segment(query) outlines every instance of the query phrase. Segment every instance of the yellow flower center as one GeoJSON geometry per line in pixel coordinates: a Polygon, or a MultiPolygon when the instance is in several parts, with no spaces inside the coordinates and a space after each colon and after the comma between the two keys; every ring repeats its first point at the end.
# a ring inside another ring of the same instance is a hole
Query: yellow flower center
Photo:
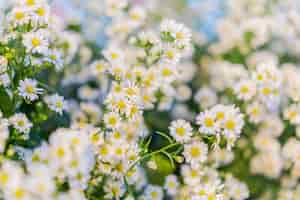
{"type": "Polygon", "coordinates": [[[260,112],[258,108],[256,107],[253,108],[251,113],[253,113],[251,114],[255,116],[259,115],[260,112]]]}
{"type": "Polygon", "coordinates": [[[32,45],[35,47],[36,47],[40,46],[41,42],[40,39],[36,38],[33,38],[31,41],[32,45]]]}
{"type": "Polygon", "coordinates": [[[61,101],[57,101],[55,105],[56,105],[57,108],[62,108],[63,107],[63,103],[61,101]]]}
{"type": "Polygon", "coordinates": [[[299,162],[300,160],[300,154],[298,154],[297,159],[299,162]]]}
{"type": "Polygon", "coordinates": [[[99,150],[100,155],[104,156],[108,154],[108,150],[107,146],[102,146],[99,150]]]}
{"type": "Polygon", "coordinates": [[[17,120],[17,124],[19,127],[23,127],[25,124],[25,122],[23,120],[19,120],[18,122],[17,120]]]}
{"type": "Polygon", "coordinates": [[[257,77],[258,80],[261,81],[263,80],[263,75],[262,74],[258,74],[257,77]]]}
{"type": "Polygon", "coordinates": [[[297,112],[295,111],[290,111],[288,114],[289,119],[292,119],[296,117],[297,116],[297,112]]]}
{"type": "Polygon", "coordinates": [[[145,95],[144,94],[143,99],[145,102],[149,102],[150,100],[150,96],[149,95],[145,95]]]}
{"type": "Polygon", "coordinates": [[[213,194],[209,194],[207,200],[215,200],[215,195],[213,194]]]}
{"type": "Polygon", "coordinates": [[[38,154],[34,154],[32,157],[32,161],[35,162],[40,161],[40,156],[38,154]]]}
{"type": "Polygon", "coordinates": [[[155,199],[158,198],[158,193],[156,191],[152,191],[150,195],[151,195],[151,197],[155,199]]]}
{"type": "Polygon", "coordinates": [[[51,54],[50,57],[50,59],[55,60],[57,59],[57,56],[55,54],[51,54]]]}
{"type": "Polygon", "coordinates": [[[172,189],[176,187],[176,186],[175,182],[170,181],[168,184],[168,187],[172,189]]]}
{"type": "Polygon", "coordinates": [[[79,138],[76,137],[72,139],[71,143],[74,145],[78,145],[80,142],[79,138]]]}
{"type": "Polygon", "coordinates": [[[234,120],[227,120],[226,124],[225,125],[226,129],[231,130],[233,130],[235,128],[236,124],[234,120]]]}
{"type": "Polygon", "coordinates": [[[166,55],[168,59],[173,59],[174,57],[174,52],[170,50],[166,52],[166,55]]]}
{"type": "Polygon", "coordinates": [[[71,167],[73,168],[77,168],[79,164],[77,160],[72,160],[71,163],[71,167]]]}
{"type": "Polygon", "coordinates": [[[119,163],[115,166],[115,170],[119,172],[123,172],[124,171],[124,167],[122,163],[119,163]]]}
{"type": "Polygon", "coordinates": [[[176,131],[177,135],[182,136],[186,135],[185,134],[185,129],[183,127],[179,127],[175,129],[177,130],[176,131]]]}
{"type": "Polygon", "coordinates": [[[21,198],[20,199],[24,197],[25,193],[25,191],[23,189],[20,188],[16,189],[15,194],[16,199],[17,198],[21,198]]]}
{"type": "Polygon", "coordinates": [[[27,93],[32,94],[36,91],[35,90],[33,86],[29,85],[28,85],[25,90],[26,90],[27,93]]]}
{"type": "Polygon", "coordinates": [[[132,96],[136,94],[136,92],[134,88],[128,88],[127,87],[126,92],[129,96],[132,96]]]}
{"type": "Polygon", "coordinates": [[[117,122],[117,121],[116,117],[111,117],[108,119],[108,123],[111,125],[115,125],[117,122]]]}
{"type": "Polygon", "coordinates": [[[205,118],[204,123],[206,127],[212,127],[214,124],[214,120],[213,119],[208,117],[209,118],[205,118]]]}
{"type": "Polygon", "coordinates": [[[120,139],[121,137],[121,133],[119,131],[115,131],[117,132],[114,132],[114,138],[116,139],[120,139]]]}
{"type": "Polygon", "coordinates": [[[201,189],[198,193],[199,196],[202,196],[206,195],[206,191],[203,189],[201,189]]]}
{"type": "Polygon", "coordinates": [[[168,68],[164,68],[162,71],[162,75],[166,77],[171,75],[172,73],[170,69],[168,68]]]}
{"type": "Polygon", "coordinates": [[[120,191],[119,187],[113,187],[112,190],[112,194],[113,192],[114,196],[118,197],[120,192],[120,191]]]}
{"type": "Polygon", "coordinates": [[[97,71],[101,71],[100,72],[104,69],[104,65],[102,64],[97,64],[96,67],[97,71]]]}
{"type": "Polygon", "coordinates": [[[56,152],[57,156],[61,158],[64,157],[65,153],[64,149],[60,147],[59,147],[56,152]]]}
{"type": "Polygon", "coordinates": [[[199,156],[201,153],[200,149],[197,147],[192,147],[190,150],[190,152],[191,156],[195,158],[195,157],[199,157],[199,156]]]}
{"type": "Polygon", "coordinates": [[[120,110],[124,110],[126,107],[126,103],[122,100],[120,100],[117,104],[118,109],[120,110]]]}
{"type": "Polygon", "coordinates": [[[180,39],[179,40],[184,38],[184,34],[181,32],[177,32],[176,35],[176,39],[180,39]]]}
{"type": "Polygon", "coordinates": [[[135,115],[138,111],[138,107],[134,105],[133,105],[130,110],[130,114],[131,116],[135,115]]]}
{"type": "Polygon", "coordinates": [[[262,93],[267,96],[271,93],[271,89],[267,87],[266,87],[262,89],[262,93]]]}
{"type": "Polygon", "coordinates": [[[140,19],[142,17],[138,14],[140,13],[133,12],[133,14],[132,12],[130,16],[132,20],[136,20],[136,21],[140,19]]]}
{"type": "Polygon", "coordinates": [[[122,87],[118,84],[119,85],[115,85],[114,90],[114,92],[119,93],[122,91],[122,87]]]}
{"type": "Polygon", "coordinates": [[[225,114],[223,113],[225,112],[217,112],[216,114],[216,118],[217,120],[221,120],[224,119],[225,114]]]}
{"type": "Polygon", "coordinates": [[[35,5],[35,0],[26,0],[26,4],[27,6],[31,6],[35,5]]]}
{"type": "Polygon", "coordinates": [[[121,148],[116,148],[115,153],[117,155],[122,155],[123,153],[123,152],[121,148]]]}
{"type": "Polygon", "coordinates": [[[93,134],[91,137],[91,141],[94,143],[98,142],[100,138],[99,134],[93,134]]]}
{"type": "Polygon", "coordinates": [[[111,58],[114,60],[119,58],[119,55],[117,53],[113,52],[111,54],[111,58]]]}
{"type": "Polygon", "coordinates": [[[3,172],[1,172],[0,175],[0,183],[1,185],[5,185],[8,181],[9,177],[7,173],[3,172]]]}
{"type": "Polygon", "coordinates": [[[23,12],[16,12],[15,15],[15,19],[18,20],[22,20],[25,16],[23,12]]]}
{"type": "Polygon", "coordinates": [[[198,174],[196,170],[191,170],[191,177],[195,177],[193,178],[198,177],[198,174]]]}
{"type": "Polygon", "coordinates": [[[249,91],[249,87],[247,86],[242,86],[240,90],[241,93],[244,94],[248,93],[249,91]]]}
{"type": "Polygon", "coordinates": [[[44,7],[39,7],[36,11],[37,14],[42,17],[45,16],[46,11],[44,7]]]}

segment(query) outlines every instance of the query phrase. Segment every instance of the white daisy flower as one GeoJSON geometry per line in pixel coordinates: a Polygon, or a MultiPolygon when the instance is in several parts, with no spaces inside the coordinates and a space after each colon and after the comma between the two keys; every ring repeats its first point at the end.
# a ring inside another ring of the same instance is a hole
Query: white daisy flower
{"type": "Polygon", "coordinates": [[[43,89],[37,87],[38,83],[36,80],[32,79],[30,79],[26,78],[26,79],[20,81],[18,89],[19,93],[19,95],[23,97],[25,99],[30,101],[34,101],[34,100],[38,99],[39,96],[37,95],[42,94],[43,89]]]}
{"type": "Polygon", "coordinates": [[[145,20],[146,16],[146,12],[144,8],[140,6],[135,6],[130,9],[128,15],[129,13],[129,17],[130,21],[131,22],[136,25],[139,25],[140,24],[145,20]]]}
{"type": "Polygon", "coordinates": [[[259,122],[263,121],[263,120],[266,116],[266,110],[264,106],[260,103],[256,101],[252,103],[247,105],[246,112],[248,116],[250,121],[255,123],[259,123],[259,122]]]}
{"type": "Polygon", "coordinates": [[[94,76],[98,77],[100,75],[104,73],[102,72],[105,72],[108,68],[109,67],[107,62],[103,60],[97,60],[93,62],[90,66],[91,69],[94,76]]]}
{"type": "Polygon", "coordinates": [[[184,120],[179,119],[179,120],[174,121],[172,122],[170,128],[169,126],[170,133],[175,139],[177,142],[181,142],[184,143],[189,141],[190,140],[193,133],[192,131],[193,131],[192,127],[191,127],[190,123],[184,120]]]}
{"type": "Polygon", "coordinates": [[[59,71],[63,68],[63,64],[64,64],[63,62],[62,53],[59,51],[55,49],[53,50],[49,50],[47,53],[47,58],[46,56],[45,60],[53,64],[54,65],[56,70],[59,71]]]}
{"type": "Polygon", "coordinates": [[[50,7],[48,5],[44,4],[42,5],[37,5],[35,6],[33,11],[32,22],[35,24],[39,25],[48,24],[48,23],[50,16],[50,7]]]}
{"type": "Polygon", "coordinates": [[[48,53],[48,49],[49,43],[48,39],[43,31],[39,31],[35,32],[31,32],[24,34],[23,39],[23,43],[27,50],[27,52],[43,54],[47,54],[48,53]]]}
{"type": "Polygon", "coordinates": [[[228,107],[225,113],[225,117],[223,123],[222,122],[223,133],[230,138],[234,137],[235,138],[239,136],[244,125],[243,114],[240,113],[239,109],[234,107],[235,106],[231,106],[229,107],[228,107]]]}
{"type": "Polygon", "coordinates": [[[62,114],[62,112],[66,109],[67,105],[66,101],[65,101],[63,96],[59,96],[58,94],[54,94],[54,95],[44,97],[45,101],[50,109],[60,114],[62,114]]]}
{"type": "Polygon", "coordinates": [[[236,94],[239,99],[247,101],[254,97],[254,96],[256,93],[256,86],[255,82],[254,82],[250,80],[243,80],[241,81],[235,85],[234,90],[236,94]]]}
{"type": "Polygon", "coordinates": [[[181,175],[183,178],[184,183],[189,186],[193,187],[200,184],[201,180],[201,178],[203,175],[203,171],[196,167],[192,168],[190,165],[186,164],[181,166],[181,175]]]}
{"type": "Polygon", "coordinates": [[[29,14],[30,14],[30,9],[29,9],[25,7],[15,7],[11,12],[9,16],[9,20],[16,28],[16,26],[28,24],[31,18],[29,14]]]}
{"type": "Polygon", "coordinates": [[[119,199],[124,195],[126,191],[126,187],[124,183],[123,182],[110,179],[109,179],[104,186],[104,191],[106,195],[105,194],[105,199],[119,199]]]}
{"type": "Polygon", "coordinates": [[[293,104],[291,105],[284,110],[284,118],[288,120],[293,124],[297,125],[300,124],[300,105],[298,104],[293,104]]]}
{"type": "Polygon", "coordinates": [[[165,180],[164,187],[168,194],[169,195],[173,196],[177,194],[179,187],[179,183],[178,179],[176,175],[171,175],[173,174],[169,175],[165,178],[165,180]]]}
{"type": "Polygon", "coordinates": [[[14,127],[15,128],[22,133],[26,133],[25,134],[29,133],[30,130],[33,125],[28,119],[25,114],[21,113],[16,113],[18,114],[15,114],[11,117],[10,117],[9,121],[14,127]]]}
{"type": "Polygon", "coordinates": [[[178,51],[179,50],[171,46],[167,46],[166,48],[165,46],[162,57],[165,62],[171,64],[175,65],[174,64],[178,63],[182,55],[180,55],[182,54],[178,51]]]}
{"type": "Polygon", "coordinates": [[[110,62],[115,64],[118,63],[122,63],[124,59],[124,52],[121,51],[120,48],[119,48],[112,46],[108,48],[103,51],[103,54],[106,59],[110,62]]]}
{"type": "Polygon", "coordinates": [[[208,200],[212,199],[217,200],[223,200],[223,196],[221,192],[218,191],[218,187],[220,186],[215,185],[205,184],[201,184],[193,188],[193,194],[195,195],[192,195],[191,200],[208,200]]]}
{"type": "Polygon", "coordinates": [[[184,150],[183,154],[185,158],[187,163],[190,163],[192,167],[196,167],[207,160],[208,148],[207,144],[204,143],[200,141],[191,141],[193,142],[184,145],[184,150]]]}
{"type": "Polygon", "coordinates": [[[39,5],[45,4],[46,2],[46,0],[19,0],[18,3],[20,5],[28,7],[33,7],[39,5]]]}
{"type": "Polygon", "coordinates": [[[199,126],[200,124],[199,132],[207,134],[217,134],[219,131],[219,124],[217,120],[216,121],[216,117],[215,113],[209,110],[207,110],[201,113],[196,117],[196,121],[199,126]]]}
{"type": "Polygon", "coordinates": [[[191,31],[186,27],[182,24],[178,24],[177,22],[173,20],[166,19],[164,20],[163,20],[161,24],[160,29],[163,34],[170,34],[174,40],[178,48],[184,48],[190,44],[191,36],[191,31]]]}
{"type": "Polygon", "coordinates": [[[148,185],[145,190],[144,194],[145,196],[145,200],[162,200],[163,198],[163,191],[161,187],[152,185],[148,185]]]}
{"type": "Polygon", "coordinates": [[[118,114],[114,112],[109,112],[111,113],[106,113],[104,116],[104,121],[106,126],[109,128],[115,129],[116,128],[120,125],[121,121],[121,119],[119,115],[120,114],[118,114]]]}

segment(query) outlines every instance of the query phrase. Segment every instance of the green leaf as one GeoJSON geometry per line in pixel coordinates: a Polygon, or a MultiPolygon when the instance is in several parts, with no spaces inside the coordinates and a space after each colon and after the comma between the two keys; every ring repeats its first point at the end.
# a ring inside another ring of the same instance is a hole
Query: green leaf
{"type": "Polygon", "coordinates": [[[14,105],[13,101],[6,91],[2,86],[0,89],[0,109],[5,117],[7,117],[11,115],[12,113],[13,115],[14,109],[14,105]]]}

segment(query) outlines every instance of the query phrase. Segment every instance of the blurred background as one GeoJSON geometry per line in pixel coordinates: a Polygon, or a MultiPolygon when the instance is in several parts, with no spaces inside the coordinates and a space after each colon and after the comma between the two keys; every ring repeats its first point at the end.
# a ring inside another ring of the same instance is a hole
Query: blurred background
{"type": "MultiPolygon", "coordinates": [[[[183,22],[195,30],[197,30],[206,35],[202,35],[198,37],[204,36],[208,39],[212,39],[216,36],[214,31],[216,20],[222,17],[224,14],[226,0],[166,0],[162,1],[156,0],[131,0],[137,4],[142,4],[150,9],[152,13],[156,14],[158,18],[161,12],[164,16],[179,20],[183,22]]],[[[66,23],[82,24],[85,35],[91,40],[96,40],[99,45],[102,45],[105,41],[105,37],[103,33],[103,29],[109,20],[102,15],[103,11],[103,7],[101,5],[101,1],[97,0],[50,0],[52,7],[52,11],[57,15],[62,17],[66,23]]],[[[14,0],[0,0],[0,20],[2,21],[4,12],[14,0]]]]}

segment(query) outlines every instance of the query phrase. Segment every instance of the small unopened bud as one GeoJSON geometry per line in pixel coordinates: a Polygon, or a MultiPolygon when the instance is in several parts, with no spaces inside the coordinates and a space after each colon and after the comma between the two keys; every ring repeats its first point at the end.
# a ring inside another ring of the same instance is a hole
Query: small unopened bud
{"type": "Polygon", "coordinates": [[[8,157],[9,156],[13,156],[15,152],[16,151],[12,148],[9,148],[7,152],[8,157]]]}
{"type": "Polygon", "coordinates": [[[157,165],[155,161],[153,160],[151,160],[147,162],[148,169],[149,168],[153,170],[156,170],[157,169],[157,165]]]}
{"type": "Polygon", "coordinates": [[[182,163],[184,160],[185,159],[181,156],[175,156],[174,158],[177,163],[182,163]]]}

